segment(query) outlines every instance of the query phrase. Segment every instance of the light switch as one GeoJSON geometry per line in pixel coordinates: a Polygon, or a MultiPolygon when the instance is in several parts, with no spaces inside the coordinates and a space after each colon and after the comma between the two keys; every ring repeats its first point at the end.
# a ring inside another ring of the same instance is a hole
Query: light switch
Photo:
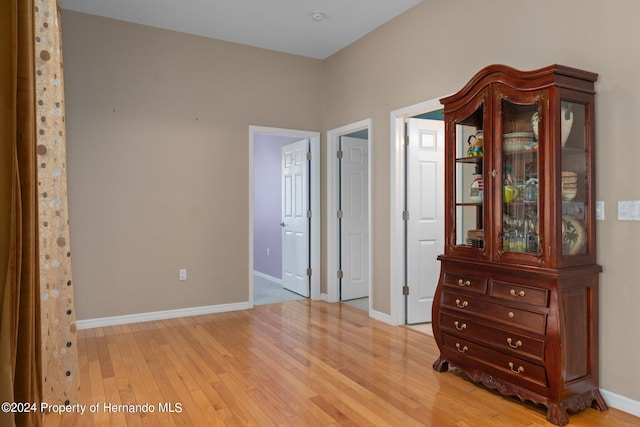
{"type": "Polygon", "coordinates": [[[640,201],[618,201],[618,220],[625,221],[640,221],[640,201]]]}

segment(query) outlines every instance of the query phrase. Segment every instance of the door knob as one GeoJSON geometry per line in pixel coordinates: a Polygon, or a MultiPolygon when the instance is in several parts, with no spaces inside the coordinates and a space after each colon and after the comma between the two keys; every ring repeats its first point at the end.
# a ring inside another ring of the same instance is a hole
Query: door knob
{"type": "Polygon", "coordinates": [[[286,225],[284,224],[286,223],[282,222],[279,224],[283,227],[286,225]]]}

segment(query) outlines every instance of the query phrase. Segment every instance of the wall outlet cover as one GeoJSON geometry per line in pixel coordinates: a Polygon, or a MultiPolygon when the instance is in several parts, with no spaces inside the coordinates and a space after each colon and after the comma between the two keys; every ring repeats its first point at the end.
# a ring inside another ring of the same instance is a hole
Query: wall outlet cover
{"type": "Polygon", "coordinates": [[[625,221],[640,221],[640,201],[618,201],[618,220],[625,221]]]}
{"type": "Polygon", "coordinates": [[[604,201],[596,201],[596,206],[595,204],[596,212],[596,220],[603,220],[605,219],[604,212],[604,201]]]}

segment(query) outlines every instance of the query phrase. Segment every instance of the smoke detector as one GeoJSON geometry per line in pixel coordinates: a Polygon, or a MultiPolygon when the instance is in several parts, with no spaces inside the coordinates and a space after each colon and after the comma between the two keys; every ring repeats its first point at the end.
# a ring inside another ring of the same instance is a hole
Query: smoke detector
{"type": "Polygon", "coordinates": [[[319,21],[317,22],[324,20],[326,16],[326,13],[321,11],[313,11],[311,14],[311,16],[314,21],[319,21]]]}

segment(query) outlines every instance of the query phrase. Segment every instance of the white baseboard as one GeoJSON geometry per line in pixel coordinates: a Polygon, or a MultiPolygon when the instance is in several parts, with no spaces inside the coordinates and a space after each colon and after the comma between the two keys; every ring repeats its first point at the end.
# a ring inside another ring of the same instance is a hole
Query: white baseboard
{"type": "Polygon", "coordinates": [[[340,302],[334,299],[330,298],[329,294],[325,293],[321,293],[320,296],[320,300],[330,303],[335,303],[340,302]]]}
{"type": "Polygon", "coordinates": [[[618,394],[605,390],[601,389],[601,393],[608,406],[633,415],[640,417],[640,402],[618,394]]]}
{"type": "Polygon", "coordinates": [[[388,324],[393,326],[391,316],[388,314],[377,311],[371,309],[368,315],[372,318],[388,324]]]}
{"type": "Polygon", "coordinates": [[[133,314],[76,321],[76,326],[78,330],[85,329],[134,323],[192,316],[242,310],[252,308],[248,302],[242,302],[240,303],[225,304],[206,306],[194,307],[179,309],[133,314]]]}
{"type": "Polygon", "coordinates": [[[265,279],[278,284],[282,285],[283,282],[282,279],[257,271],[256,272],[254,269],[253,274],[257,276],[265,279]]]}
{"type": "MultiPolygon", "coordinates": [[[[394,326],[391,319],[391,316],[385,313],[384,313],[370,309],[369,313],[369,317],[380,321],[388,324],[394,326]]],[[[330,303],[339,303],[339,301],[335,301],[330,298],[328,294],[320,294],[320,300],[330,303]]]]}

